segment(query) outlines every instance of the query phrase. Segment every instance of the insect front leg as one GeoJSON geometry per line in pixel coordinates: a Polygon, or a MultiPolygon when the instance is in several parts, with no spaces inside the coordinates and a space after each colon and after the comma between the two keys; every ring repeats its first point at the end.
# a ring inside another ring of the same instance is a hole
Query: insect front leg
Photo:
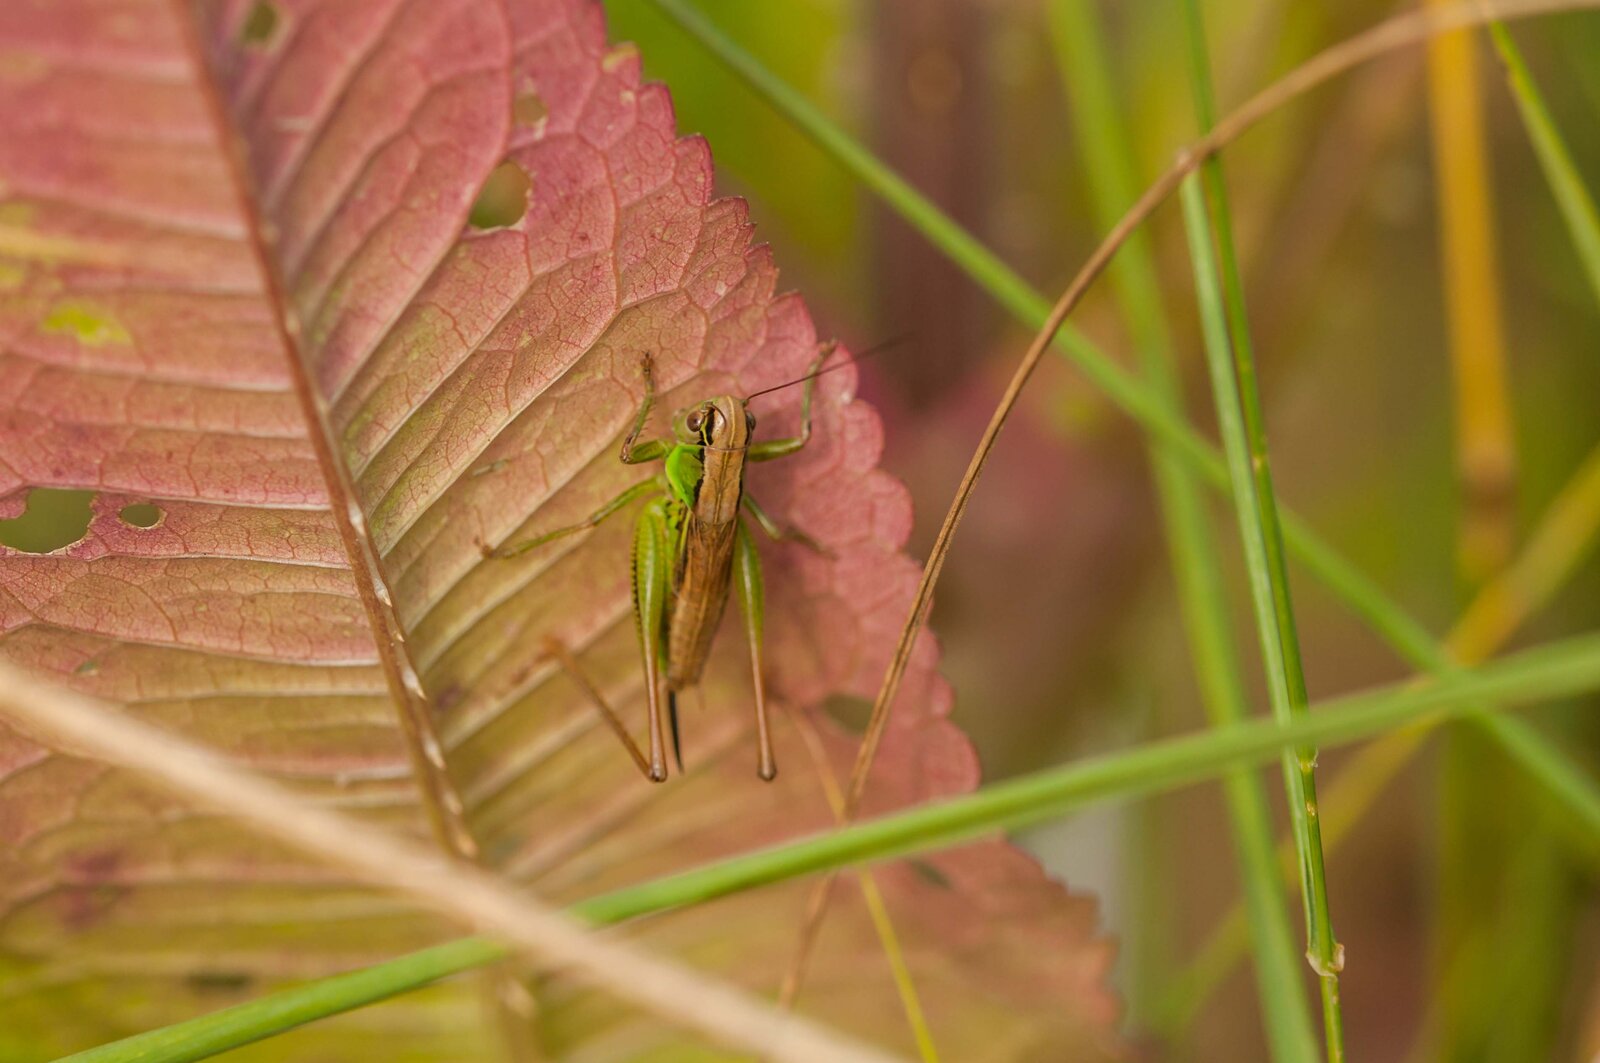
{"type": "Polygon", "coordinates": [[[620,460],[626,464],[638,464],[663,458],[670,449],[670,444],[662,440],[650,440],[641,444],[637,441],[647,425],[655,398],[652,355],[646,351],[641,357],[640,366],[644,384],[644,395],[634,422],[621,447],[620,460]]]}
{"type": "Polygon", "coordinates": [[[634,615],[645,676],[649,719],[649,779],[659,782],[667,778],[662,726],[662,673],[666,641],[666,612],[674,555],[669,516],[670,500],[662,498],[647,505],[636,523],[632,558],[634,615]]]}
{"type": "Polygon", "coordinates": [[[830,341],[819,346],[819,353],[807,370],[802,396],[800,432],[796,437],[756,443],[751,446],[748,453],[748,461],[766,461],[796,453],[808,443],[812,432],[812,409],[816,374],[833,354],[837,344],[830,341]]]}
{"type": "Polygon", "coordinates": [[[766,701],[762,659],[762,645],[764,622],[764,586],[760,559],[753,537],[741,519],[737,526],[734,565],[734,580],[749,643],[754,687],[758,745],[758,775],[769,782],[777,775],[766,701]]]}
{"type": "MultiPolygon", "coordinates": [[[[641,356],[641,371],[644,382],[644,395],[633,424],[621,447],[620,460],[625,464],[640,464],[664,458],[672,447],[665,440],[650,440],[640,443],[639,438],[647,425],[655,398],[652,356],[647,352],[641,356]]],[[[652,489],[656,483],[646,480],[629,488],[583,521],[509,546],[486,552],[486,556],[501,559],[512,558],[551,541],[592,528],[652,489]]]]}

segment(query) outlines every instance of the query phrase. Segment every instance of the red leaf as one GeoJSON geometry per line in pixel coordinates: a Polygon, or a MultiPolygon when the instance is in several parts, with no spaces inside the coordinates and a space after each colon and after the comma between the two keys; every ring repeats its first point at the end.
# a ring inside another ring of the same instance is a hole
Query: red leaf
{"type": "MultiPolygon", "coordinates": [[[[656,788],[642,781],[576,687],[538,655],[544,636],[563,638],[630,721],[642,721],[640,677],[628,608],[625,517],[510,561],[484,560],[482,549],[571,523],[645,474],[613,456],[640,400],[639,355],[654,353],[666,410],[720,392],[742,394],[801,375],[818,341],[801,299],[780,293],[768,250],[752,246],[743,203],[711,200],[712,168],[703,142],[677,139],[666,89],[642,83],[632,48],[607,49],[598,5],[577,0],[213,3],[187,28],[163,3],[11,3],[1,12],[0,177],[0,511],[11,517],[39,486],[95,491],[85,537],[49,555],[0,548],[0,652],[396,828],[425,830],[428,786],[417,787],[381,661],[383,613],[364,603],[334,508],[344,489],[324,469],[296,386],[308,381],[346,468],[405,641],[400,672],[416,669],[471,833],[487,862],[549,895],[569,900],[829,823],[805,749],[781,726],[777,784],[755,780],[746,657],[726,631],[705,686],[706,712],[685,711],[687,778],[656,788]],[[494,173],[511,208],[473,205],[494,173]],[[238,138],[250,187],[240,189],[224,138],[238,138]],[[160,509],[150,527],[129,505],[160,509]]],[[[0,960],[41,987],[0,1000],[1,1055],[34,1058],[192,1014],[289,978],[363,962],[437,936],[435,928],[120,777],[0,731],[0,960]]],[[[941,1048],[950,1058],[1043,1058],[1107,1048],[1115,1015],[1093,913],[1006,845],[989,843],[877,872],[941,1048]]],[[[815,441],[798,456],[754,468],[749,487],[766,508],[828,546],[827,559],[787,545],[766,553],[770,688],[792,711],[813,710],[830,693],[872,694],[915,586],[906,491],[877,468],[882,428],[846,369],[820,378],[815,441]]],[[[976,786],[973,750],[946,718],[951,700],[926,637],[917,650],[868,803],[879,810],[976,786]]],[[[791,885],[644,922],[638,934],[769,991],[789,959],[801,887],[791,885]]],[[[825,934],[805,1008],[894,1046],[909,1043],[885,962],[852,888],[825,934]]],[[[277,1060],[386,1028],[445,1058],[464,1058],[460,1030],[481,1016],[402,1003],[319,1027],[271,1044],[277,1060]]],[[[680,1038],[666,1025],[556,987],[540,1016],[547,1042],[576,1053],[614,1036],[633,1054],[680,1038]]],[[[765,438],[794,431],[799,388],[755,400],[765,438]]],[[[850,744],[834,729],[828,743],[842,772],[850,744]]]]}

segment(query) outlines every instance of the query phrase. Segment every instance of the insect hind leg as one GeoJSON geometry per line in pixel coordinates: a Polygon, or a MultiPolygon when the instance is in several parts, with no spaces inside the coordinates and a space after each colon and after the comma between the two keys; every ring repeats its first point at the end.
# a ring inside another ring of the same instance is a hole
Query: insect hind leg
{"type": "Polygon", "coordinates": [[[671,540],[668,499],[662,498],[648,504],[636,522],[633,556],[633,594],[635,622],[646,685],[649,720],[649,777],[655,781],[663,781],[667,776],[662,731],[660,692],[665,651],[665,610],[670,591],[671,540]]]}
{"type": "Polygon", "coordinates": [[[577,685],[614,733],[620,740],[643,775],[657,782],[649,762],[618,716],[561,640],[552,636],[545,639],[546,652],[577,685]]]}
{"type": "Polygon", "coordinates": [[[759,557],[752,536],[741,519],[737,524],[734,569],[734,580],[745,625],[750,654],[754,693],[758,748],[758,776],[769,782],[775,778],[777,772],[765,693],[762,647],[764,620],[764,589],[759,557]]]}

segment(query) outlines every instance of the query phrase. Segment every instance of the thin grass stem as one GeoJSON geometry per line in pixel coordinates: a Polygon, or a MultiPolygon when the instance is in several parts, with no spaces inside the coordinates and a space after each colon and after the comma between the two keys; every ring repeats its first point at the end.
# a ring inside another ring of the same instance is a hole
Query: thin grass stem
{"type": "MultiPolygon", "coordinates": [[[[1485,702],[1508,707],[1571,697],[1600,689],[1600,632],[1527,650],[1444,681],[1402,684],[1319,703],[1311,714],[1286,725],[1264,718],[1162,740],[982,788],[978,791],[753,852],[584,900],[568,911],[591,925],[604,926],[799,877],[906,856],[1040,823],[1094,804],[1167,792],[1270,760],[1301,745],[1337,746],[1433,718],[1451,718],[1485,702]]],[[[447,976],[506,958],[504,946],[480,939],[465,939],[336,976],[69,1056],[64,1063],[187,1063],[420,987],[447,976]]]]}
{"type": "MultiPolygon", "coordinates": [[[[1203,705],[1212,724],[1221,725],[1245,719],[1247,700],[1231,629],[1230,610],[1202,486],[1189,467],[1163,443],[1153,440],[1151,459],[1177,592],[1203,705]]],[[[1317,1055],[1314,1025],[1301,985],[1301,949],[1295,945],[1286,907],[1287,897],[1276,866],[1271,815],[1265,789],[1257,773],[1248,770],[1231,773],[1223,781],[1254,952],[1257,990],[1266,1034],[1274,1060],[1305,1060],[1317,1055]]],[[[1099,224],[1109,229],[1137,197],[1132,150],[1117,105],[1099,17],[1089,0],[1053,0],[1050,9],[1051,29],[1099,224]]],[[[1108,272],[1123,318],[1133,338],[1144,380],[1176,416],[1182,416],[1182,392],[1149,241],[1142,231],[1131,236],[1108,272]]]]}
{"type": "MultiPolygon", "coordinates": [[[[889,965],[901,1006],[922,1063],[940,1063],[940,1056],[918,991],[885,900],[872,872],[863,868],[857,876],[864,903],[889,965]]],[[[802,740],[827,802],[837,822],[844,823],[845,798],[817,729],[804,714],[795,713],[791,720],[802,740]]],[[[792,1006],[793,1000],[780,993],[780,1006],[792,1006]]]]}
{"type": "MultiPolygon", "coordinates": [[[[1303,717],[1309,702],[1272,475],[1249,321],[1234,241],[1230,207],[1220,157],[1212,154],[1182,189],[1183,207],[1218,422],[1228,464],[1272,711],[1281,722],[1303,717]]],[[[1343,1026],[1338,977],[1344,965],[1343,950],[1332,930],[1315,774],[1317,750],[1309,745],[1285,755],[1283,763],[1289,818],[1298,854],[1308,942],[1306,957],[1319,979],[1328,1063],[1341,1063],[1344,1057],[1343,1026]]],[[[1199,127],[1210,130],[1217,123],[1204,21],[1196,0],[1185,0],[1193,97],[1199,127]]]]}
{"type": "Polygon", "coordinates": [[[1555,123],[1542,94],[1507,27],[1499,22],[1490,22],[1489,32],[1524,128],[1528,135],[1591,287],[1600,300],[1600,213],[1575,164],[1565,138],[1555,123]]]}
{"type": "MultiPolygon", "coordinates": [[[[1551,504],[1515,560],[1479,590],[1447,638],[1442,656],[1427,652],[1412,661],[1435,672],[1455,661],[1470,664],[1488,658],[1548,601],[1593,550],[1600,532],[1600,446],[1595,446],[1551,504]]],[[[1600,216],[1537,85],[1504,23],[1490,22],[1489,29],[1519,113],[1596,298],[1600,304],[1600,216]]],[[[1575,843],[1580,859],[1588,856],[1591,868],[1600,869],[1585,841],[1600,834],[1600,804],[1590,776],[1566,757],[1554,756],[1550,742],[1522,721],[1484,714],[1469,721],[1491,733],[1501,750],[1523,766],[1567,814],[1552,820],[1575,843]]],[[[1349,830],[1420,749],[1432,726],[1421,725],[1387,737],[1359,751],[1333,786],[1326,803],[1335,811],[1324,818],[1326,846],[1333,852],[1349,830]]],[[[1172,1036],[1185,1029],[1246,950],[1245,909],[1236,904],[1214,929],[1157,1011],[1157,1026],[1172,1036]]],[[[1292,859],[1284,862],[1292,876],[1292,859]]]]}
{"type": "MultiPolygon", "coordinates": [[[[1439,261],[1448,328],[1454,404],[1456,466],[1462,505],[1457,547],[1458,565],[1466,587],[1474,588],[1509,561],[1514,544],[1515,456],[1508,389],[1501,291],[1496,274],[1499,257],[1475,34],[1465,29],[1433,37],[1427,48],[1429,123],[1435,164],[1433,170],[1438,219],[1439,261]]],[[[1450,0],[1428,0],[1429,9],[1439,9],[1450,0]]]]}
{"type": "MultiPolygon", "coordinates": [[[[1280,619],[1262,512],[1263,505],[1252,468],[1259,465],[1244,417],[1229,336],[1201,177],[1192,176],[1183,184],[1182,195],[1207,352],[1221,432],[1235,477],[1234,496],[1273,714],[1280,722],[1300,718],[1306,710],[1301,679],[1298,692],[1290,671],[1288,641],[1280,619]]],[[[1343,965],[1342,950],[1333,937],[1328,907],[1320,826],[1317,817],[1314,771],[1316,749],[1306,747],[1283,754],[1283,767],[1308,937],[1307,954],[1322,986],[1325,1037],[1330,1061],[1342,1060],[1342,1025],[1337,976],[1343,965]]]]}

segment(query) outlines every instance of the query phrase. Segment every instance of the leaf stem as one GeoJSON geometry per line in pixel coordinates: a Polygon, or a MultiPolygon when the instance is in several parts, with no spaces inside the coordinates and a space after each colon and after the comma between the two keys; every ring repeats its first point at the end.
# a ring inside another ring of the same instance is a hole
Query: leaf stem
{"type": "Polygon", "coordinates": [[[297,323],[263,227],[263,219],[239,138],[233,134],[227,106],[205,60],[206,51],[194,18],[182,1],[173,3],[174,23],[180,28],[217,149],[226,162],[226,176],[266,300],[272,311],[272,325],[328,496],[327,511],[345,549],[350,575],[367,618],[377,655],[431,826],[441,849],[466,863],[476,862],[480,849],[466,821],[464,803],[446,767],[425,687],[417,673],[382,565],[349,470],[339,452],[321,400],[310,377],[297,323]]]}

